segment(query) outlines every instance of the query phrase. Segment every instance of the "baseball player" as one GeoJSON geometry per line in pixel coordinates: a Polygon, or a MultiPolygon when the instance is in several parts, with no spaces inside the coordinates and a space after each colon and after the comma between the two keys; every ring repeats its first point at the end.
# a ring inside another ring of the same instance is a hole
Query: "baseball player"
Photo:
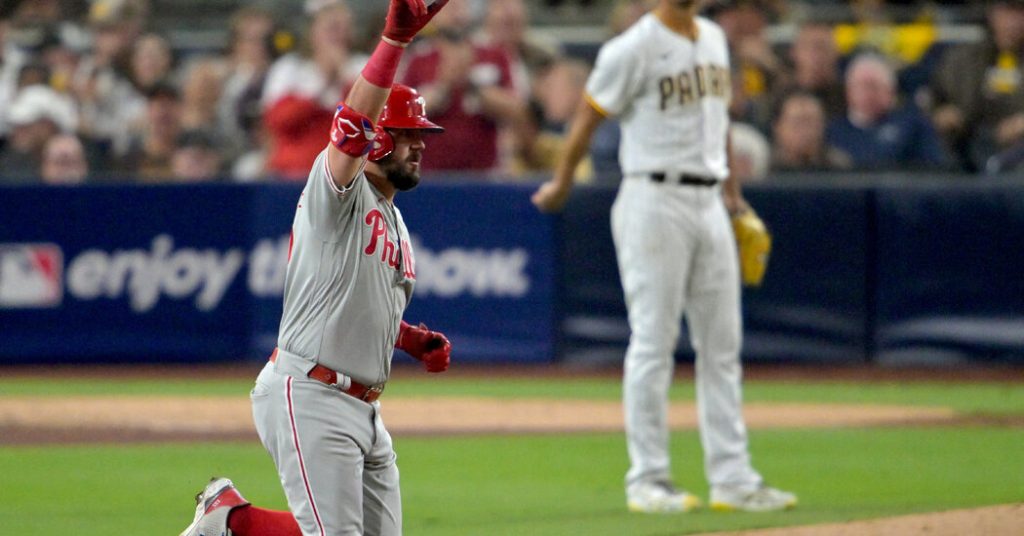
{"type": "Polygon", "coordinates": [[[655,9],[601,48],[571,127],[567,144],[552,179],[540,187],[531,199],[541,211],[560,211],[571,191],[573,171],[588,147],[593,132],[606,116],[618,116],[622,127],[620,157],[624,177],[612,209],[611,223],[631,332],[624,368],[624,411],[630,467],[626,476],[627,508],[639,512],[688,512],[702,505],[698,497],[672,486],[668,445],[667,405],[682,314],[685,310],[691,342],[696,351],[696,391],[706,475],[711,486],[710,503],[714,510],[774,511],[796,506],[796,496],[768,486],[751,464],[746,431],[741,412],[741,367],[739,357],[741,338],[740,287],[736,247],[728,215],[747,209],[737,181],[728,178],[727,143],[730,66],[725,36],[719,26],[698,15],[698,0],[660,0],[655,9]]]}
{"type": "Polygon", "coordinates": [[[423,98],[412,88],[392,84],[403,50],[421,28],[448,2],[439,0],[428,6],[421,0],[391,0],[382,40],[343,103],[338,104],[326,149],[315,160],[296,209],[286,279],[283,313],[277,348],[258,377],[251,395],[257,434],[275,462],[291,512],[275,512],[250,506],[227,478],[214,479],[197,497],[196,517],[182,536],[263,535],[399,535],[402,531],[402,513],[395,453],[377,401],[388,379],[393,348],[401,348],[424,363],[428,372],[443,372],[449,365],[450,344],[443,334],[401,321],[415,284],[415,264],[408,231],[393,201],[395,194],[417,186],[425,133],[443,130],[426,118],[423,98]]]}

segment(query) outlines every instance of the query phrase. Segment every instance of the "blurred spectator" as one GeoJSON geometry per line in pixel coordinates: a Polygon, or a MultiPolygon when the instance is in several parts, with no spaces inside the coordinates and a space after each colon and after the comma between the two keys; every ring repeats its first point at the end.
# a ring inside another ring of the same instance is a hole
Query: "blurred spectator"
{"type": "Polygon", "coordinates": [[[768,23],[768,17],[762,1],[754,0],[717,0],[709,4],[708,13],[723,29],[730,48],[734,85],[742,99],[736,99],[732,104],[731,115],[734,120],[751,124],[763,131],[767,131],[771,116],[772,98],[778,87],[785,85],[785,71],[782,62],[777,58],[765,36],[765,29],[768,23]]]}
{"type": "Polygon", "coordinates": [[[34,25],[53,24],[60,20],[62,12],[59,0],[21,0],[12,2],[13,6],[12,11],[13,18],[17,19],[21,24],[34,25]]]}
{"type": "Polygon", "coordinates": [[[45,41],[39,49],[38,58],[46,66],[48,73],[47,83],[56,90],[63,93],[69,93],[72,89],[71,84],[79,65],[84,48],[78,47],[78,44],[66,41],[53,35],[52,38],[45,41]]]}
{"type": "Polygon", "coordinates": [[[504,0],[497,2],[489,2],[482,33],[482,41],[485,46],[492,46],[504,50],[509,58],[512,70],[513,86],[520,97],[524,99],[528,98],[533,94],[532,81],[540,77],[541,73],[550,66],[560,56],[559,43],[548,42],[528,33],[529,14],[525,0],[504,0]]]}
{"type": "Polygon", "coordinates": [[[433,34],[424,41],[417,42],[406,55],[407,62],[402,82],[419,89],[429,104],[432,120],[446,128],[446,135],[432,138],[427,145],[423,162],[423,170],[497,170],[501,164],[499,157],[498,131],[501,125],[522,125],[527,119],[527,104],[515,91],[509,57],[501,48],[473,42],[470,38],[471,17],[467,6],[461,2],[451,2],[432,21],[433,34]]]}
{"type": "Polygon", "coordinates": [[[743,183],[757,182],[761,181],[767,176],[771,161],[771,150],[767,139],[756,127],[742,123],[731,123],[729,130],[730,143],[729,150],[729,171],[732,176],[743,183]]]}
{"type": "Polygon", "coordinates": [[[85,45],[87,38],[79,23],[88,8],[89,0],[6,0],[0,3],[0,18],[8,17],[14,40],[24,50],[40,51],[46,41],[58,41],[68,44],[77,49],[85,45]]]}
{"type": "Polygon", "coordinates": [[[589,69],[587,65],[577,60],[563,59],[555,62],[543,74],[539,79],[537,99],[543,110],[544,128],[559,133],[564,132],[578,105],[583,93],[589,73],[589,69]]]}
{"type": "MultiPolygon", "coordinates": [[[[276,30],[273,17],[269,11],[253,7],[245,7],[235,12],[230,19],[230,37],[224,85],[218,105],[218,130],[241,151],[253,150],[258,145],[257,138],[260,134],[262,114],[260,106],[264,83],[268,69],[280,50],[292,47],[291,35],[276,30]]],[[[257,174],[262,174],[262,164],[257,174]]]]}
{"type": "Polygon", "coordinates": [[[172,175],[174,180],[182,182],[201,182],[214,180],[219,178],[221,173],[222,157],[215,134],[207,130],[194,129],[183,131],[179,136],[171,160],[172,175]]]}
{"type": "Polygon", "coordinates": [[[138,39],[131,53],[131,67],[130,78],[139,92],[144,94],[157,83],[168,78],[171,73],[174,58],[170,45],[164,37],[154,33],[147,33],[138,39]]]}
{"type": "MultiPolygon", "coordinates": [[[[186,129],[201,129],[216,130],[218,123],[217,108],[222,92],[224,73],[223,63],[220,58],[212,57],[200,57],[190,61],[184,74],[181,90],[182,102],[182,126],[186,129]]],[[[217,131],[218,135],[224,134],[217,131]]]]}
{"type": "Polygon", "coordinates": [[[851,5],[854,21],[838,24],[835,29],[835,36],[838,48],[842,55],[849,57],[866,52],[874,52],[886,58],[898,74],[898,87],[900,93],[916,99],[918,90],[926,86],[941,54],[941,49],[938,45],[939,31],[934,19],[934,13],[927,2],[915,2],[910,16],[896,21],[891,4],[906,4],[911,2],[888,2],[884,0],[851,0],[851,5]]]}
{"type": "Polygon", "coordinates": [[[367,58],[349,48],[353,35],[353,19],[347,5],[340,1],[311,2],[312,14],[305,46],[302,50],[282,56],[271,67],[263,90],[264,122],[268,134],[271,151],[268,161],[268,171],[285,179],[302,180],[307,177],[311,163],[325,146],[336,104],[356,78],[367,58]]]}
{"type": "Polygon", "coordinates": [[[128,75],[130,71],[130,52],[141,31],[146,11],[144,3],[138,0],[96,0],[91,7],[89,17],[90,26],[94,32],[93,50],[80,63],[72,84],[72,89],[79,103],[81,116],[81,131],[86,137],[109,146],[111,154],[116,157],[124,154],[128,147],[131,127],[143,116],[145,104],[145,99],[135,88],[128,75]]]}
{"type": "Polygon", "coordinates": [[[800,26],[789,50],[789,57],[792,63],[792,71],[784,87],[780,85],[773,99],[776,111],[784,97],[796,91],[812,93],[822,102],[828,121],[841,116],[845,113],[844,87],[840,80],[841,70],[832,27],[824,23],[808,23],[800,26]]]}
{"type": "Polygon", "coordinates": [[[44,148],[49,140],[60,133],[69,133],[74,131],[77,123],[74,102],[45,85],[32,85],[21,90],[6,110],[6,119],[11,128],[8,141],[0,155],[0,178],[12,182],[33,182],[37,181],[44,148]]]}
{"type": "Polygon", "coordinates": [[[873,54],[862,54],[852,61],[846,75],[847,116],[832,121],[828,126],[826,138],[830,144],[847,153],[855,169],[900,169],[935,168],[946,164],[947,160],[940,140],[928,118],[913,106],[897,107],[896,79],[894,71],[884,58],[873,54]]]}
{"type": "Polygon", "coordinates": [[[934,124],[971,169],[983,169],[990,157],[1024,140],[1024,71],[1021,63],[1024,59],[1024,1],[993,1],[987,11],[989,32],[984,42],[960,46],[949,50],[935,74],[932,85],[936,104],[933,114],[934,124]]]}
{"type": "Polygon", "coordinates": [[[18,74],[17,82],[16,86],[18,91],[24,88],[35,85],[48,85],[50,76],[50,72],[46,65],[37,61],[30,61],[22,66],[18,74]]]}
{"type": "Polygon", "coordinates": [[[777,116],[773,124],[773,144],[772,167],[773,171],[819,171],[848,169],[851,165],[848,156],[826,144],[825,138],[827,119],[823,106],[817,96],[807,92],[796,92],[786,97],[781,101],[777,116]]]}
{"type": "Polygon", "coordinates": [[[171,158],[176,148],[179,135],[182,130],[180,94],[174,86],[166,82],[160,82],[150,88],[146,95],[145,119],[140,128],[131,138],[128,151],[119,161],[117,168],[118,172],[141,183],[150,183],[168,180],[172,175],[171,158]]]}
{"type": "MultiPolygon", "coordinates": [[[[177,73],[170,43],[156,33],[142,33],[148,22],[150,0],[0,0],[0,162],[8,167],[2,173],[34,180],[44,153],[38,141],[53,138],[54,147],[73,145],[67,136],[54,137],[53,117],[20,125],[17,145],[7,123],[19,90],[46,86],[71,97],[91,177],[101,176],[112,158],[126,170],[145,169],[143,181],[172,176],[175,144],[182,130],[203,129],[222,152],[218,166],[248,180],[274,174],[304,178],[313,157],[322,149],[335,103],[360,71],[366,57],[352,47],[360,32],[376,37],[375,29],[353,27],[354,16],[344,0],[304,0],[309,27],[300,51],[278,57],[289,48],[272,13],[244,1],[230,21],[230,46],[223,59],[203,57],[177,73]],[[174,116],[163,133],[152,127],[152,116],[174,116]],[[168,89],[167,79],[180,80],[179,92],[168,89]]],[[[907,0],[853,0],[847,3],[854,18],[835,27],[815,22],[801,24],[787,53],[792,69],[778,60],[765,36],[766,26],[781,4],[770,0],[707,0],[711,14],[727,33],[735,62],[733,118],[771,132],[773,169],[843,169],[855,159],[857,169],[907,167],[940,166],[946,156],[931,143],[930,127],[907,102],[927,103],[914,93],[901,100],[899,91],[878,91],[878,80],[860,84],[863,103],[845,106],[845,97],[857,84],[840,85],[844,55],[872,49],[887,58],[900,88],[912,88],[930,72],[931,120],[970,170],[1013,170],[1024,156],[1024,0],[987,0],[984,4],[989,29],[984,42],[948,47],[937,70],[931,66],[941,46],[932,3],[907,0]],[[830,125],[827,136],[843,146],[843,152],[824,142],[821,124],[830,125]]],[[[419,84],[449,135],[430,140],[426,168],[465,170],[544,170],[547,152],[561,143],[561,108],[577,99],[571,89],[583,65],[561,61],[557,44],[543,42],[529,27],[529,8],[540,4],[529,0],[460,0],[447,7],[432,28],[434,34],[410,48],[402,74],[404,81],[419,84]],[[515,128],[515,152],[505,143],[515,128]],[[470,38],[476,20],[483,20],[481,31],[470,38]]],[[[618,129],[615,121],[605,121],[594,136],[589,153],[597,176],[617,180],[618,129]]],[[[615,33],[634,23],[657,0],[616,0],[608,23],[615,33]]],[[[386,10],[352,5],[356,13],[386,10]]]]}
{"type": "MultiPolygon", "coordinates": [[[[524,103],[529,102],[539,90],[538,85],[544,71],[549,68],[560,55],[559,43],[549,42],[528,32],[529,14],[525,0],[504,0],[500,2],[489,2],[479,37],[480,44],[503,50],[510,60],[513,88],[518,98],[524,103]]],[[[519,114],[521,121],[503,124],[499,134],[500,162],[509,163],[513,174],[517,173],[518,155],[522,154],[521,141],[538,133],[531,123],[529,113],[519,114]]]]}
{"type": "MultiPolygon", "coordinates": [[[[27,60],[25,53],[9,39],[8,26],[9,8],[5,7],[0,13],[0,103],[6,104],[12,102],[17,90],[17,80],[22,66],[27,60]]],[[[5,138],[8,130],[5,113],[0,112],[0,139],[5,138]]]]}
{"type": "Polygon", "coordinates": [[[88,165],[83,145],[80,139],[72,134],[59,134],[50,138],[44,147],[40,172],[42,183],[53,185],[70,185],[83,183],[88,175],[88,165]]]}
{"type": "MultiPolygon", "coordinates": [[[[573,60],[558,60],[538,80],[536,97],[532,116],[526,137],[521,141],[519,157],[513,166],[513,174],[521,174],[553,171],[558,157],[564,146],[567,126],[583,95],[589,70],[586,64],[573,60]]],[[[575,178],[579,181],[587,181],[591,179],[594,171],[589,159],[584,159],[577,168],[575,178]]]]}

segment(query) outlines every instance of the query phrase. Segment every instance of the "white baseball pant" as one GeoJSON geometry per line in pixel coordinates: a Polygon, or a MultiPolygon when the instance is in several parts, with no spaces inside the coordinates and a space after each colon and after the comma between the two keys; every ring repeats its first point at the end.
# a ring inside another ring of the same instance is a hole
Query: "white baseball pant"
{"type": "Polygon", "coordinates": [[[611,212],[612,228],[631,332],[624,368],[624,402],[627,443],[631,466],[626,476],[627,485],[645,481],[671,480],[669,451],[668,396],[682,315],[685,310],[691,342],[696,352],[696,396],[706,475],[710,485],[758,485],[762,477],[751,467],[746,430],[741,411],[741,367],[739,356],[741,341],[740,286],[735,241],[719,187],[682,185],[668,181],[657,184],[644,175],[624,178],[611,212]]]}

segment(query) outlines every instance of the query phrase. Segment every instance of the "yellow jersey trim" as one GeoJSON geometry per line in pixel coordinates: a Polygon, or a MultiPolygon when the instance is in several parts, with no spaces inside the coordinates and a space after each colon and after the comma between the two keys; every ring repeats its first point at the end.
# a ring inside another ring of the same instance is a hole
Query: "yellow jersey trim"
{"type": "Polygon", "coordinates": [[[605,117],[609,117],[611,114],[598,104],[588,93],[584,92],[583,96],[585,101],[595,110],[600,114],[605,117]]]}

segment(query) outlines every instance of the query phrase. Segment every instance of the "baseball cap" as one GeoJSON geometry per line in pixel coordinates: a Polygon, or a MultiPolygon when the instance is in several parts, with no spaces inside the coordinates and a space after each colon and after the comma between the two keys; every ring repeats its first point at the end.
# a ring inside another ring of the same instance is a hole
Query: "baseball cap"
{"type": "Polygon", "coordinates": [[[47,86],[40,84],[36,84],[24,88],[16,95],[7,112],[7,120],[12,125],[26,125],[42,120],[48,120],[52,122],[65,132],[73,132],[77,126],[76,112],[74,103],[67,97],[47,86]]]}

